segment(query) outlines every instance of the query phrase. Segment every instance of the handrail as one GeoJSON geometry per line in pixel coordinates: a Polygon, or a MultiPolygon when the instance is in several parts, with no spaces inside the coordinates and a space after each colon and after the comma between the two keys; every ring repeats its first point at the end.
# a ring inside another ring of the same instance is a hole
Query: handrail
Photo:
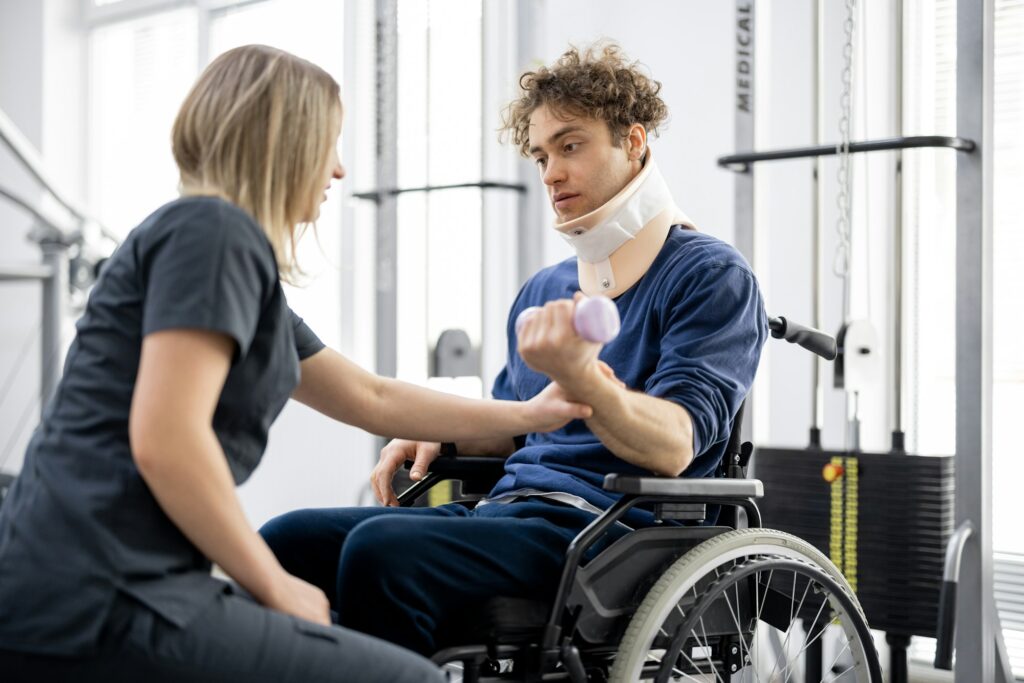
{"type": "MultiPolygon", "coordinates": [[[[120,242],[119,238],[77,204],[58,190],[56,184],[44,170],[44,164],[41,156],[29,140],[6,114],[0,108],[0,139],[11,151],[15,157],[27,171],[40,185],[50,195],[82,225],[89,223],[96,225],[103,236],[115,242],[120,242]]],[[[38,209],[33,207],[24,200],[0,188],[0,195],[32,213],[34,217],[48,227],[58,231],[62,237],[70,237],[74,230],[57,225],[53,219],[46,219],[38,209]]]]}
{"type": "Polygon", "coordinates": [[[0,197],[4,198],[28,213],[39,223],[65,236],[69,235],[77,229],[77,226],[67,225],[58,225],[59,221],[54,217],[44,215],[41,210],[31,205],[32,204],[20,196],[0,186],[0,197]]]}

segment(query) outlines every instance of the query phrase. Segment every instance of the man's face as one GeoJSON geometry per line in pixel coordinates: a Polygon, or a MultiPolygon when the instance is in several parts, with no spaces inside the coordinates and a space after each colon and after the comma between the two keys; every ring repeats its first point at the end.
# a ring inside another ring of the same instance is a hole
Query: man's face
{"type": "Polygon", "coordinates": [[[530,118],[529,139],[530,155],[537,167],[548,192],[549,199],[560,224],[584,215],[600,207],[621,190],[641,169],[640,157],[643,149],[638,150],[632,134],[626,142],[614,140],[608,125],[603,121],[553,112],[546,104],[535,110],[530,118]]]}

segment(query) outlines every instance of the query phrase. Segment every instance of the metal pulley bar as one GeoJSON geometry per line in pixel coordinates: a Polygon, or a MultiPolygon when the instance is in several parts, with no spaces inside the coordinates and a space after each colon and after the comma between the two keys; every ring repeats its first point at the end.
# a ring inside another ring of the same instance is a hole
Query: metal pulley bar
{"type": "MultiPolygon", "coordinates": [[[[854,142],[849,143],[849,153],[856,153],[917,148],[946,148],[968,152],[975,150],[975,144],[972,140],[956,137],[930,135],[887,138],[854,142]]],[[[739,172],[747,172],[749,164],[764,161],[819,157],[839,154],[842,150],[842,144],[819,145],[760,152],[748,152],[718,157],[717,165],[739,172]]]]}
{"type": "Polygon", "coordinates": [[[480,181],[480,182],[433,185],[405,188],[394,188],[386,190],[373,190],[351,194],[354,198],[378,201],[385,196],[396,196],[400,194],[419,192],[428,192],[467,188],[512,190],[524,194],[527,190],[526,185],[519,183],[511,183],[491,181],[480,181]]]}

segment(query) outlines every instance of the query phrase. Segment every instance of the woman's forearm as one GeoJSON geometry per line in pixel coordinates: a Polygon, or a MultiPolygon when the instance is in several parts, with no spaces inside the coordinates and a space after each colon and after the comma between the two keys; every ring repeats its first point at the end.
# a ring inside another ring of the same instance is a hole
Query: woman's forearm
{"type": "Polygon", "coordinates": [[[589,408],[568,402],[556,388],[548,388],[541,397],[528,402],[469,399],[443,393],[369,373],[331,349],[324,349],[301,363],[301,383],[292,397],[332,418],[378,435],[416,441],[455,441],[506,438],[537,431],[551,431],[571,419],[589,417],[589,408]]]}
{"type": "Polygon", "coordinates": [[[369,417],[371,423],[363,427],[369,431],[384,436],[394,436],[417,441],[460,441],[484,439],[509,438],[535,430],[537,426],[530,416],[528,405],[522,402],[472,399],[451,395],[395,380],[381,379],[375,403],[376,409],[369,417]]]}

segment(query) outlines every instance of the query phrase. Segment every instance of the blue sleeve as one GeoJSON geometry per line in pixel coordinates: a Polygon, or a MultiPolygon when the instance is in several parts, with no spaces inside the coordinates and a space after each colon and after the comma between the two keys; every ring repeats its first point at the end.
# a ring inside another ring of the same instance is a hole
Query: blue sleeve
{"type": "Polygon", "coordinates": [[[494,399],[503,400],[518,400],[513,391],[509,377],[508,367],[507,363],[496,377],[493,385],[491,394],[494,399]]]}
{"type": "Polygon", "coordinates": [[[533,279],[531,279],[519,290],[509,310],[509,314],[506,323],[507,351],[506,363],[495,379],[491,394],[494,399],[503,400],[520,400],[513,387],[509,369],[514,357],[517,353],[517,339],[514,322],[520,311],[526,307],[524,303],[524,295],[533,279]]]}
{"type": "Polygon", "coordinates": [[[664,316],[659,360],[655,371],[645,384],[645,393],[677,403],[686,409],[692,419],[694,456],[698,457],[716,443],[728,438],[734,416],[753,382],[763,345],[767,338],[767,320],[757,282],[748,270],[736,264],[715,264],[682,279],[671,294],[662,312],[664,316]]]}
{"type": "Polygon", "coordinates": [[[276,281],[277,269],[269,244],[256,226],[247,224],[234,213],[215,206],[205,205],[200,209],[189,208],[167,218],[165,229],[154,232],[141,248],[141,272],[144,288],[142,335],[166,329],[202,329],[221,333],[233,338],[238,348],[237,359],[245,356],[252,342],[264,304],[276,281]]]}

